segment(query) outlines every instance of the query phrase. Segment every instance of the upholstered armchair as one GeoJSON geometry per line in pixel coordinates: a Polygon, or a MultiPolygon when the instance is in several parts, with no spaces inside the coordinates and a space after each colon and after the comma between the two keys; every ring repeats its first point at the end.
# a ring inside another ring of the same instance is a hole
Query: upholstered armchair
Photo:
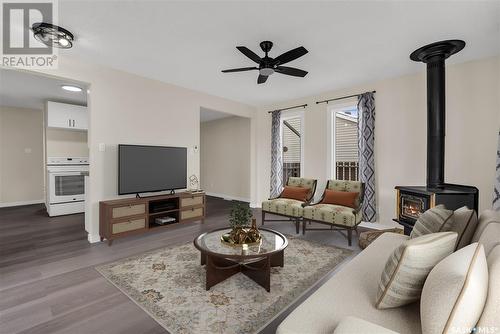
{"type": "Polygon", "coordinates": [[[296,227],[296,233],[298,234],[300,230],[300,221],[302,220],[303,208],[310,203],[313,198],[316,189],[317,181],[316,179],[312,179],[295,177],[289,177],[285,188],[278,197],[267,200],[262,203],[262,224],[263,226],[266,220],[265,214],[267,213],[289,218],[285,220],[274,219],[266,221],[290,221],[294,223],[296,227]]]}
{"type": "Polygon", "coordinates": [[[326,188],[320,200],[316,203],[312,203],[303,208],[303,234],[308,230],[329,230],[340,231],[347,230],[348,245],[351,246],[352,242],[352,231],[357,231],[357,227],[361,222],[362,218],[361,207],[363,201],[365,185],[362,182],[354,181],[328,180],[326,188]],[[323,224],[330,226],[327,228],[318,228],[306,227],[312,222],[323,224]],[[345,192],[339,194],[334,192],[345,192]]]}

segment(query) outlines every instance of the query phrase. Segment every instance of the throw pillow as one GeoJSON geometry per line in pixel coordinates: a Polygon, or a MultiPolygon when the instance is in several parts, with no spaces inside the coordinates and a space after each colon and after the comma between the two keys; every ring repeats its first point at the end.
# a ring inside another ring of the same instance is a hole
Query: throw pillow
{"type": "Polygon", "coordinates": [[[379,287],[376,302],[376,307],[380,309],[384,309],[397,307],[408,304],[420,299],[421,292],[428,274],[436,264],[454,251],[457,237],[457,233],[453,232],[442,232],[438,233],[427,234],[417,238],[409,239],[400,245],[391,255],[387,261],[379,283],[379,287]]]}
{"type": "Polygon", "coordinates": [[[358,192],[351,192],[337,191],[326,189],[324,197],[321,203],[324,204],[330,204],[344,206],[354,208],[356,207],[356,200],[359,194],[358,192]]]}
{"type": "Polygon", "coordinates": [[[293,199],[301,201],[306,201],[309,190],[308,188],[289,186],[285,186],[283,191],[280,197],[282,198],[293,199]]]}
{"type": "Polygon", "coordinates": [[[438,205],[424,212],[417,220],[410,235],[410,238],[418,237],[426,234],[439,232],[446,231],[445,227],[451,226],[449,221],[453,216],[453,210],[448,210],[442,205],[438,205]]]}
{"type": "Polygon", "coordinates": [[[488,292],[488,268],[483,246],[477,243],[473,243],[455,252],[437,264],[428,276],[423,288],[420,307],[422,329],[423,333],[433,334],[470,333],[477,323],[483,310],[488,292]]]}
{"type": "Polygon", "coordinates": [[[459,249],[464,247],[470,243],[477,226],[478,221],[475,211],[465,206],[454,211],[453,219],[448,220],[449,225],[444,228],[445,230],[457,232],[458,235],[456,249],[459,249]]]}

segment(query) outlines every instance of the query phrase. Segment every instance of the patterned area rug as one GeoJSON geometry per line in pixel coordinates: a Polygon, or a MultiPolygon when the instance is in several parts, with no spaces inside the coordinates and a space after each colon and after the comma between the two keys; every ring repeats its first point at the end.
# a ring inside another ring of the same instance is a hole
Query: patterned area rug
{"type": "Polygon", "coordinates": [[[271,277],[271,292],[269,293],[243,274],[239,273],[213,287],[209,291],[205,291],[205,269],[200,264],[200,254],[191,243],[178,246],[159,249],[143,254],[96,267],[99,272],[154,318],[159,323],[172,334],[205,333],[254,333],[263,327],[308,289],[350,255],[352,251],[336,247],[323,245],[288,236],[289,244],[285,252],[285,267],[272,268],[271,277]]]}

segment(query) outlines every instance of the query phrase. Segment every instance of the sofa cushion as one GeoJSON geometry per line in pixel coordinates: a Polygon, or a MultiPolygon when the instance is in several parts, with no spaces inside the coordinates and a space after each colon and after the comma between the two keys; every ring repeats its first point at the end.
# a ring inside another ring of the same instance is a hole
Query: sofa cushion
{"type": "Polygon", "coordinates": [[[306,206],[303,211],[303,216],[305,219],[309,219],[337,225],[349,227],[353,227],[361,222],[361,215],[356,215],[353,209],[348,207],[330,204],[317,204],[310,206],[306,206]]]}
{"type": "Polygon", "coordinates": [[[492,211],[494,210],[488,209],[490,210],[486,210],[482,211],[480,217],[479,215],[478,225],[472,239],[472,242],[478,242],[483,233],[488,226],[491,226],[500,225],[500,212],[492,211]]]}
{"type": "Polygon", "coordinates": [[[378,287],[378,282],[386,261],[392,251],[408,238],[408,236],[394,233],[384,233],[360,253],[347,263],[317,290],[296,308],[280,325],[277,334],[299,334],[332,333],[343,318],[352,315],[360,315],[365,320],[400,333],[417,333],[421,332],[419,305],[415,303],[397,308],[380,310],[375,307],[374,302],[378,287]]]}
{"type": "Polygon", "coordinates": [[[382,309],[397,307],[408,304],[420,299],[421,292],[426,278],[433,267],[439,262],[454,251],[457,238],[457,232],[442,232],[429,234],[408,240],[395,249],[388,259],[379,282],[379,288],[375,304],[377,308],[382,309]]]}
{"type": "Polygon", "coordinates": [[[424,285],[421,300],[421,312],[422,332],[431,334],[436,333],[470,333],[479,320],[485,303],[488,290],[488,269],[483,246],[476,242],[457,251],[437,264],[430,273],[424,285]]]}
{"type": "Polygon", "coordinates": [[[301,187],[289,186],[285,186],[280,196],[280,198],[294,199],[297,200],[305,202],[306,201],[308,197],[309,189],[301,187]]]}
{"type": "Polygon", "coordinates": [[[456,249],[462,248],[470,244],[472,238],[475,231],[477,227],[478,222],[476,212],[472,209],[464,206],[454,211],[453,219],[447,220],[450,222],[449,227],[444,227],[445,230],[457,232],[458,235],[456,249]]]}
{"type": "Polygon", "coordinates": [[[500,332],[500,245],[495,246],[487,257],[489,278],[488,289],[488,294],[484,308],[478,323],[477,322],[478,333],[485,333],[484,329],[495,328],[500,332]]]}
{"type": "Polygon", "coordinates": [[[323,204],[331,204],[353,208],[357,207],[356,206],[356,200],[360,193],[354,192],[350,192],[338,191],[327,189],[325,191],[323,200],[320,202],[323,204]]]}
{"type": "Polygon", "coordinates": [[[447,210],[443,205],[439,205],[426,211],[418,218],[410,235],[410,238],[413,238],[421,236],[425,234],[434,233],[438,232],[445,231],[444,227],[449,225],[448,219],[452,219],[453,214],[453,210],[447,210]]]}
{"type": "Polygon", "coordinates": [[[303,212],[302,201],[292,199],[280,198],[269,200],[262,202],[262,210],[278,214],[295,217],[301,217],[303,212]]]}
{"type": "Polygon", "coordinates": [[[485,254],[488,255],[493,248],[500,243],[500,212],[490,210],[486,210],[481,213],[479,219],[478,226],[474,235],[471,241],[481,243],[485,249],[485,254]]]}
{"type": "Polygon", "coordinates": [[[335,329],[334,334],[363,334],[367,333],[374,334],[397,334],[397,333],[381,326],[376,325],[372,323],[356,317],[350,316],[349,317],[343,318],[335,329]]]}

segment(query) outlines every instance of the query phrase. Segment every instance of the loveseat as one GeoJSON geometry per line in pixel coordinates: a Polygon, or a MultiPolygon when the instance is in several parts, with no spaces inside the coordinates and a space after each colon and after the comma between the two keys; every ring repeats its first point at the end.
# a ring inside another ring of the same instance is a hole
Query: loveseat
{"type": "MultiPolygon", "coordinates": [[[[429,310],[421,307],[434,304],[438,307],[444,302],[442,296],[437,301],[426,291],[431,271],[422,291],[422,300],[401,307],[382,309],[375,308],[375,303],[379,282],[387,260],[394,250],[410,237],[394,233],[384,233],[363,251],[346,264],[331,278],[294,310],[278,327],[277,334],[314,334],[379,333],[467,333],[471,331],[467,328],[456,327],[447,323],[444,331],[439,325],[433,324],[429,310]]],[[[469,246],[484,249],[487,263],[487,277],[483,286],[486,296],[486,301],[478,311],[481,316],[476,324],[471,325],[479,327],[475,333],[500,333],[500,213],[488,210],[481,214],[469,246]]],[[[439,263],[433,270],[444,261],[461,251],[457,250],[439,263]]],[[[465,312],[473,312],[472,305],[465,312]]],[[[457,279],[451,275],[449,282],[457,279]]],[[[447,279],[443,279],[442,284],[448,284],[447,279]]]]}

